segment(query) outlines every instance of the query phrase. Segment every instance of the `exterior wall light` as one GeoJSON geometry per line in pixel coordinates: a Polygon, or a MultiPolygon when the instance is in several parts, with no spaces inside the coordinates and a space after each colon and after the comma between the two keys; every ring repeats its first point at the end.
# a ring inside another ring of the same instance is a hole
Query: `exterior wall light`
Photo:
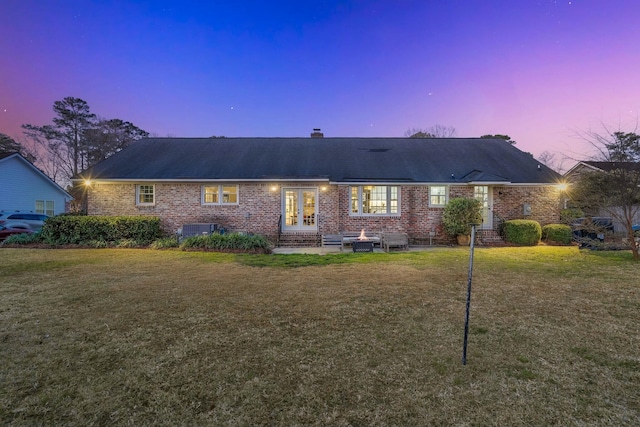
{"type": "Polygon", "coordinates": [[[568,184],[563,182],[564,183],[558,183],[556,186],[557,189],[562,192],[566,191],[568,188],[568,184]]]}
{"type": "Polygon", "coordinates": [[[86,179],[84,180],[84,184],[86,187],[90,187],[91,185],[91,181],[90,179],[86,179]]]}
{"type": "Polygon", "coordinates": [[[274,192],[278,190],[278,186],[274,184],[270,186],[270,191],[274,192]]]}

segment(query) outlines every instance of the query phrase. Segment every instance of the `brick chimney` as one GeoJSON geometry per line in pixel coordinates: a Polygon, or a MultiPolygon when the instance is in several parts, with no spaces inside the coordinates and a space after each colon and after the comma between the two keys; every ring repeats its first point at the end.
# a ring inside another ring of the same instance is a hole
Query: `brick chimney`
{"type": "Polygon", "coordinates": [[[314,128],[312,133],[310,135],[311,138],[323,138],[324,136],[324,134],[322,133],[320,128],[314,128]]]}

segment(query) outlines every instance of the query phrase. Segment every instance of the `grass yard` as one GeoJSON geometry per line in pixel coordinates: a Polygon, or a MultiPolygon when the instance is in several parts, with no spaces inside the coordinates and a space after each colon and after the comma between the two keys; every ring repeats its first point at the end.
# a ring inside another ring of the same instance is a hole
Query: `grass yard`
{"type": "Polygon", "coordinates": [[[74,250],[0,249],[0,425],[201,425],[276,426],[494,425],[507,426],[638,425],[640,412],[640,267],[627,252],[582,252],[574,247],[535,247],[476,249],[467,366],[461,364],[468,261],[468,250],[456,248],[411,253],[315,255],[247,255],[120,249],[74,250]]]}

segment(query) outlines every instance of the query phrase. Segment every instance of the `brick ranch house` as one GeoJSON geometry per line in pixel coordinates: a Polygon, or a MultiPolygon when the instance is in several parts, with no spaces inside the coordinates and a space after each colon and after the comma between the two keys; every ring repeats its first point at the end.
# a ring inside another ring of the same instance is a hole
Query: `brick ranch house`
{"type": "Polygon", "coordinates": [[[450,241],[441,228],[441,214],[449,199],[455,197],[475,197],[483,201],[484,219],[480,236],[486,240],[499,239],[496,228],[503,220],[526,218],[545,224],[559,222],[560,194],[556,185],[562,177],[526,153],[500,139],[460,138],[421,139],[409,138],[324,138],[317,129],[309,138],[150,138],[140,140],[79,175],[77,179],[87,182],[87,210],[89,215],[152,215],[160,217],[165,231],[174,233],[189,223],[216,223],[228,230],[261,234],[283,246],[319,246],[322,234],[335,234],[346,231],[406,232],[413,244],[450,241]]]}

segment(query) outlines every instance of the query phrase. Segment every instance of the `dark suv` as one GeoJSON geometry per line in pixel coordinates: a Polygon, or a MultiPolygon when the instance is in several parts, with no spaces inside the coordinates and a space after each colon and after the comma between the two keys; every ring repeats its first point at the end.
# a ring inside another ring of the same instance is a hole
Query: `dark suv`
{"type": "Polygon", "coordinates": [[[35,231],[39,231],[42,227],[45,221],[49,216],[42,214],[25,211],[0,211],[0,225],[9,228],[16,228],[29,229],[35,231]]]}

